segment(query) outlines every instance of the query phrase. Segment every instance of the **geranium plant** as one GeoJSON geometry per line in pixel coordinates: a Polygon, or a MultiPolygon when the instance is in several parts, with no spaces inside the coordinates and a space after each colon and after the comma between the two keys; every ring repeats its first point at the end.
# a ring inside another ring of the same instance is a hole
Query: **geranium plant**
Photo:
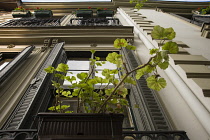
{"type": "Polygon", "coordinates": [[[16,7],[12,12],[12,16],[15,18],[26,17],[31,17],[31,11],[30,13],[29,9],[26,9],[21,6],[16,7]]]}
{"type": "Polygon", "coordinates": [[[23,11],[26,9],[21,6],[19,6],[17,7],[13,10],[18,10],[23,11]]]}
{"type": "Polygon", "coordinates": [[[206,7],[201,7],[197,8],[197,10],[199,13],[200,14],[206,15],[204,14],[210,14],[210,6],[204,6],[206,7]]]}
{"type": "Polygon", "coordinates": [[[143,8],[144,3],[145,3],[149,0],[130,0],[131,5],[133,3],[137,4],[135,6],[135,8],[139,10],[139,8],[140,10],[142,6],[143,8]]]}
{"type": "Polygon", "coordinates": [[[35,10],[41,11],[44,10],[50,10],[52,9],[47,9],[46,7],[46,9],[38,7],[37,6],[35,10]]]}
{"type": "MultiPolygon", "coordinates": [[[[151,49],[150,52],[151,57],[148,62],[133,69],[129,70],[125,61],[124,60],[122,55],[115,52],[109,53],[105,60],[116,65],[118,69],[103,69],[102,73],[102,77],[97,76],[93,76],[94,72],[98,72],[93,70],[88,73],[83,72],[78,74],[75,76],[72,75],[68,71],[69,69],[68,65],[62,63],[55,67],[50,66],[44,70],[48,73],[53,74],[55,80],[52,80],[52,84],[55,89],[53,94],[55,95],[55,104],[48,109],[51,111],[64,113],[69,113],[73,112],[69,109],[70,106],[63,104],[61,98],[63,97],[70,98],[77,97],[78,101],[77,110],[78,113],[82,112],[91,113],[103,113],[108,112],[115,113],[119,113],[123,112],[123,107],[128,105],[126,98],[128,91],[125,85],[130,84],[135,85],[137,80],[147,73],[151,75],[146,79],[148,87],[158,91],[166,87],[166,83],[165,79],[160,76],[157,71],[158,67],[164,70],[168,68],[169,62],[169,53],[178,53],[178,48],[176,42],[168,41],[164,44],[165,40],[172,40],[175,36],[175,31],[171,28],[164,28],[159,26],[155,26],[151,36],[155,39],[161,39],[161,45],[157,48],[151,49]],[[63,88],[63,81],[66,80],[71,83],[67,90],[63,88]],[[120,73],[124,73],[118,78],[115,77],[115,74],[120,73]],[[95,84],[100,84],[99,88],[95,89],[95,84]],[[135,74],[135,78],[129,75],[133,73],[135,74]],[[66,76],[67,72],[71,76],[66,76]]],[[[124,39],[116,39],[114,42],[114,47],[120,50],[124,47],[127,49],[134,50],[137,48],[131,45],[124,39]]],[[[102,66],[106,61],[100,61],[100,57],[96,57],[94,58],[90,58],[90,64],[94,67],[102,66]]],[[[91,53],[94,54],[96,50],[91,50],[91,53]]]]}
{"type": "Polygon", "coordinates": [[[34,14],[36,18],[49,18],[53,16],[53,14],[52,10],[48,9],[44,9],[44,8],[37,7],[35,11],[34,9],[34,14]]]}

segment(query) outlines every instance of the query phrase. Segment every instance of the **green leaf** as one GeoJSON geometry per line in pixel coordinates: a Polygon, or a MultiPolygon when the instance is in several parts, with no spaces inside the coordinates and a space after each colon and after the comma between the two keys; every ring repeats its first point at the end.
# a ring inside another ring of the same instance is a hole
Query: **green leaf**
{"type": "Polygon", "coordinates": [[[164,70],[167,68],[168,68],[169,64],[169,62],[165,61],[163,62],[158,64],[159,67],[164,70]]]}
{"type": "Polygon", "coordinates": [[[100,57],[95,57],[95,58],[98,62],[100,59],[100,57]]]}
{"type": "Polygon", "coordinates": [[[114,42],[114,47],[117,48],[126,47],[128,43],[127,42],[125,39],[116,39],[114,42]]]}
{"type": "Polygon", "coordinates": [[[114,70],[110,70],[110,74],[118,74],[118,70],[116,69],[114,70]]]}
{"type": "Polygon", "coordinates": [[[167,42],[163,45],[162,49],[164,50],[168,50],[170,54],[171,52],[173,54],[178,53],[179,49],[177,43],[176,42],[168,41],[170,42],[167,42]]]}
{"type": "Polygon", "coordinates": [[[129,83],[135,85],[136,85],[136,81],[131,77],[128,76],[124,81],[124,82],[129,83]]]}
{"type": "Polygon", "coordinates": [[[95,81],[96,79],[97,83],[108,83],[110,81],[108,79],[104,79],[101,77],[99,77],[95,76],[95,81]]]}
{"type": "Polygon", "coordinates": [[[98,83],[96,79],[90,79],[86,82],[89,84],[93,85],[98,83]]]}
{"type": "Polygon", "coordinates": [[[106,61],[103,61],[100,63],[105,64],[106,64],[106,61]]]}
{"type": "Polygon", "coordinates": [[[174,28],[165,28],[164,34],[167,39],[171,40],[175,38],[176,34],[173,29],[174,28]]]}
{"type": "Polygon", "coordinates": [[[65,111],[65,113],[73,113],[73,111],[65,111]]]}
{"type": "Polygon", "coordinates": [[[156,75],[153,75],[151,76],[146,79],[147,83],[147,86],[152,89],[159,91],[163,88],[167,87],[166,86],[166,82],[164,78],[160,78],[155,76],[156,75]]]}
{"type": "Polygon", "coordinates": [[[155,56],[152,60],[153,63],[158,64],[158,63],[162,62],[163,58],[162,57],[161,52],[158,52],[156,56],[156,58],[155,56]]]}
{"type": "Polygon", "coordinates": [[[157,39],[166,39],[173,40],[171,39],[175,38],[176,33],[174,32],[173,28],[164,28],[158,25],[154,27],[152,33],[151,34],[152,38],[157,39]]]}
{"type": "Polygon", "coordinates": [[[162,50],[160,53],[162,58],[166,60],[167,62],[169,60],[168,51],[166,50],[162,50]]]}
{"type": "Polygon", "coordinates": [[[93,55],[96,51],[94,50],[90,50],[90,51],[93,55]]]}
{"type": "Polygon", "coordinates": [[[115,85],[117,85],[119,82],[119,80],[117,79],[115,79],[111,82],[115,85]]]}
{"type": "Polygon", "coordinates": [[[125,99],[120,99],[119,102],[121,105],[127,106],[128,105],[128,101],[125,99]]]}
{"type": "Polygon", "coordinates": [[[128,45],[125,47],[130,50],[136,50],[136,46],[128,45]]]}
{"type": "Polygon", "coordinates": [[[84,80],[88,77],[88,73],[82,72],[77,74],[77,78],[81,79],[79,80],[84,80]]]}
{"type": "Polygon", "coordinates": [[[102,66],[102,63],[98,62],[94,63],[98,66],[102,66]]]}
{"type": "Polygon", "coordinates": [[[57,66],[56,71],[67,73],[67,71],[69,68],[67,64],[61,63],[57,66]]]}
{"type": "Polygon", "coordinates": [[[164,28],[158,25],[154,27],[152,32],[151,35],[153,39],[164,39],[165,38],[164,31],[165,31],[164,28]]]}
{"type": "Polygon", "coordinates": [[[52,85],[58,89],[58,87],[59,89],[61,85],[59,84],[61,83],[57,83],[57,82],[52,80],[52,85]]]}
{"type": "Polygon", "coordinates": [[[44,69],[47,73],[53,73],[55,70],[55,68],[51,66],[47,66],[49,67],[44,69]]]}
{"type": "Polygon", "coordinates": [[[128,92],[127,88],[123,87],[120,87],[117,93],[123,97],[123,98],[127,98],[126,97],[128,93],[128,92]]]}
{"type": "Polygon", "coordinates": [[[151,55],[156,53],[160,50],[158,49],[151,49],[150,52],[151,55]]]}
{"type": "Polygon", "coordinates": [[[71,96],[71,92],[69,91],[64,91],[63,90],[62,95],[66,97],[71,97],[70,94],[71,96]]]}
{"type": "Polygon", "coordinates": [[[89,58],[90,64],[90,65],[94,65],[96,61],[95,59],[89,58]]]}
{"type": "Polygon", "coordinates": [[[121,67],[123,63],[121,58],[122,56],[121,55],[116,53],[117,52],[112,52],[114,53],[109,53],[106,58],[106,60],[112,63],[117,65],[117,67],[121,67]]]}
{"type": "Polygon", "coordinates": [[[72,83],[72,82],[76,80],[76,77],[75,76],[71,76],[70,78],[70,76],[66,76],[65,79],[70,82],[72,83]]]}
{"type": "Polygon", "coordinates": [[[49,107],[48,110],[53,111],[55,110],[55,106],[51,106],[53,107],[49,107]]]}
{"type": "Polygon", "coordinates": [[[112,89],[107,89],[105,90],[105,94],[108,96],[111,94],[114,89],[115,88],[110,88],[112,89]]]}
{"type": "Polygon", "coordinates": [[[65,79],[65,75],[57,73],[53,76],[60,78],[58,79],[64,80],[65,79]]]}
{"type": "Polygon", "coordinates": [[[137,80],[141,78],[141,76],[145,75],[146,74],[150,73],[156,68],[149,65],[148,65],[146,66],[145,67],[140,69],[136,71],[136,76],[135,76],[137,80]]]}
{"type": "Polygon", "coordinates": [[[77,97],[80,90],[78,89],[74,89],[74,91],[72,93],[73,96],[77,97]]]}
{"type": "Polygon", "coordinates": [[[58,109],[64,110],[70,107],[70,105],[63,105],[59,106],[55,107],[57,108],[58,107],[58,109]]]}

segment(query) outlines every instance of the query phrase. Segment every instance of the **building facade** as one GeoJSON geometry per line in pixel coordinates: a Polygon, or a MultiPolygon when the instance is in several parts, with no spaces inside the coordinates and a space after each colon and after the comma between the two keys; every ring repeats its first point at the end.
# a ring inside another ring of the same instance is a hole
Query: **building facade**
{"type": "MultiPolygon", "coordinates": [[[[156,24],[165,27],[173,27],[176,33],[175,40],[179,47],[179,54],[170,54],[170,66],[166,71],[158,70],[158,73],[166,79],[167,83],[167,87],[159,92],[148,89],[144,77],[137,81],[137,85],[130,87],[130,92],[128,99],[130,106],[127,110],[125,122],[123,127],[130,130],[141,131],[172,131],[185,130],[190,140],[206,140],[210,139],[210,92],[209,76],[210,72],[208,66],[210,63],[209,46],[210,40],[201,36],[200,29],[201,27],[187,22],[162,11],[160,9],[167,11],[170,6],[175,12],[178,10],[175,6],[180,6],[179,10],[185,11],[194,8],[195,4],[191,3],[187,9],[185,3],[151,2],[147,3],[145,8],[138,10],[131,8],[135,5],[128,5],[128,1],[123,1],[113,0],[112,2],[60,3],[23,3],[20,1],[7,1],[4,3],[7,8],[9,4],[24,6],[22,7],[33,9],[37,7],[53,9],[53,18],[32,18],[12,19],[11,12],[4,12],[2,15],[2,22],[0,25],[0,38],[1,66],[6,65],[0,72],[0,125],[1,131],[33,130],[37,129],[38,125],[37,113],[41,112],[45,112],[52,102],[53,98],[50,93],[52,92],[51,81],[52,77],[43,70],[50,65],[55,66],[61,63],[66,63],[71,60],[78,61],[86,61],[90,56],[89,50],[93,49],[96,50],[98,55],[103,58],[107,53],[115,51],[124,54],[124,57],[131,70],[138,65],[146,63],[150,57],[149,50],[158,47],[160,41],[152,39],[151,32],[156,24]],[[78,8],[86,8],[90,6],[95,10],[99,7],[115,9],[115,13],[114,17],[98,23],[90,21],[84,21],[75,16],[74,11],[78,8]],[[118,38],[125,38],[138,48],[135,51],[119,50],[113,48],[113,41],[118,38]],[[140,108],[134,108],[137,104],[140,108]]],[[[74,101],[69,101],[70,105],[74,105],[74,101]]],[[[207,3],[198,3],[204,5],[207,3]]]]}

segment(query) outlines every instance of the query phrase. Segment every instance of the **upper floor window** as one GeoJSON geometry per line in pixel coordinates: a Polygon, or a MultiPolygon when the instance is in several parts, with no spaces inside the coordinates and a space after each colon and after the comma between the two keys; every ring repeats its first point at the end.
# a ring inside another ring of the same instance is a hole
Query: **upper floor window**
{"type": "MultiPolygon", "coordinates": [[[[95,66],[90,65],[90,63],[89,58],[81,58],[79,54],[81,52],[75,52],[73,53],[78,53],[78,57],[77,59],[76,55],[68,60],[67,63],[68,67],[69,65],[69,69],[67,75],[68,76],[73,76],[77,77],[77,74],[83,72],[87,73],[91,73],[92,71],[92,79],[94,76],[103,77],[102,74],[103,69],[108,69],[113,70],[117,69],[116,65],[111,63],[107,61],[106,62],[106,63],[101,66],[97,66],[97,68],[95,64],[95,66]]],[[[101,53],[97,55],[97,52],[96,55],[97,56],[101,57],[102,61],[105,60],[104,56],[100,55],[103,53],[104,53],[103,55],[107,54],[109,52],[99,52],[101,53]]],[[[72,85],[71,84],[71,83],[67,81],[64,81],[64,86],[72,85]]],[[[114,77],[118,79],[119,79],[119,75],[117,74],[115,74],[114,77]]],[[[96,90],[98,86],[102,86],[96,84],[95,86],[96,90]]],[[[76,79],[78,80],[74,82],[79,82],[79,79],[76,79]]],[[[83,52],[84,54],[86,53],[84,52],[83,52]]],[[[101,61],[97,61],[100,62],[102,62],[101,61]]],[[[93,55],[92,57],[94,57],[93,55]]],[[[111,83],[110,85],[112,85],[111,83]]]]}

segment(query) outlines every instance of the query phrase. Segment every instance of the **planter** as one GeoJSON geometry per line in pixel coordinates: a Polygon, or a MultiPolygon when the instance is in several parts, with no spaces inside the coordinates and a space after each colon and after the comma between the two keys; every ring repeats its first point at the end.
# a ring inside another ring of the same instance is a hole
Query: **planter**
{"type": "Polygon", "coordinates": [[[91,10],[77,10],[76,13],[77,18],[78,17],[89,18],[93,16],[93,11],[91,10]]]}
{"type": "Polygon", "coordinates": [[[100,17],[113,17],[114,13],[114,11],[112,10],[97,10],[97,16],[100,17]]]}
{"type": "Polygon", "coordinates": [[[13,18],[17,18],[26,17],[31,17],[31,12],[29,11],[13,10],[12,13],[13,18]]]}
{"type": "Polygon", "coordinates": [[[37,10],[33,12],[35,13],[34,14],[36,18],[49,18],[53,16],[53,14],[51,10],[37,10]]]}
{"type": "Polygon", "coordinates": [[[194,11],[193,9],[192,13],[195,15],[206,17],[204,16],[210,16],[210,14],[202,14],[202,13],[198,11],[194,11]]]}
{"type": "Polygon", "coordinates": [[[46,112],[48,113],[39,113],[38,116],[39,117],[38,136],[40,140],[63,139],[77,139],[84,140],[82,139],[91,140],[95,140],[93,139],[102,140],[110,140],[122,140],[122,126],[124,115],[122,114],[98,114],[80,113],[76,114],[68,113],[50,113],[46,112]]]}

